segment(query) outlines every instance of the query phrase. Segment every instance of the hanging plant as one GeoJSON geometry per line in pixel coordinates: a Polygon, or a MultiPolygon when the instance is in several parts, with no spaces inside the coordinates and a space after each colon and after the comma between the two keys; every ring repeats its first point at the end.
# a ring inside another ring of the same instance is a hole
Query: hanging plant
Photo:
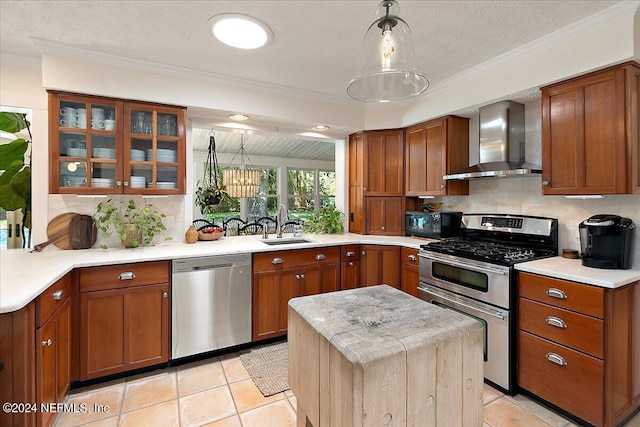
{"type": "Polygon", "coordinates": [[[200,210],[203,215],[213,213],[215,206],[221,203],[227,195],[223,185],[221,172],[218,164],[215,145],[215,135],[211,132],[209,140],[208,154],[205,166],[204,176],[202,180],[198,182],[197,188],[195,194],[195,201],[200,210]]]}

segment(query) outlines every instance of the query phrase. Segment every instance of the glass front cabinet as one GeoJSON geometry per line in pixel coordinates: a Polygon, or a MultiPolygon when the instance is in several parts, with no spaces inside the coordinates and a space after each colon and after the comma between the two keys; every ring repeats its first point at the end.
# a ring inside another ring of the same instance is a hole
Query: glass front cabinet
{"type": "Polygon", "coordinates": [[[184,108],[56,92],[49,92],[50,172],[50,194],[184,194],[185,176],[185,133],[186,113],[184,108]]]}

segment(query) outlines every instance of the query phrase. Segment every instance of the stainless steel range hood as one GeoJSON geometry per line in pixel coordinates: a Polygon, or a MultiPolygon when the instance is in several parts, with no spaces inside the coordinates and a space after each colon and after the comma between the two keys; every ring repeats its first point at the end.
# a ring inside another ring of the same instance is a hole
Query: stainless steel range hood
{"type": "Polygon", "coordinates": [[[494,177],[508,177],[528,175],[541,173],[541,167],[529,164],[524,161],[525,148],[524,141],[525,128],[524,123],[524,105],[511,101],[504,101],[486,106],[480,108],[480,121],[479,164],[470,167],[452,174],[443,176],[445,180],[459,179],[463,180],[475,178],[494,177]]]}

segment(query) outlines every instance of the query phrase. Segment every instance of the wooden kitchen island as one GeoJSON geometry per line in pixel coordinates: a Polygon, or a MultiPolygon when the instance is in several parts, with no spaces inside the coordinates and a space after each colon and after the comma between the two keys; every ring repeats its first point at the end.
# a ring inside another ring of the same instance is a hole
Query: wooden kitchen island
{"type": "Polygon", "coordinates": [[[386,285],[381,285],[290,299],[288,308],[289,380],[291,388],[297,399],[297,427],[402,426],[481,426],[483,421],[483,328],[479,322],[454,311],[427,303],[386,285]]]}

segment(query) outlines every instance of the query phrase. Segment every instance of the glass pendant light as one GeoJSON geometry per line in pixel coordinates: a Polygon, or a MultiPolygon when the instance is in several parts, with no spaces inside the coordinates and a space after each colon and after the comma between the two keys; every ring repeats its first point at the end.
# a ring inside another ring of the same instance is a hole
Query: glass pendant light
{"type": "Polygon", "coordinates": [[[429,81],[425,74],[414,62],[414,51],[411,36],[411,31],[407,23],[398,16],[400,8],[396,0],[382,0],[378,6],[376,13],[377,19],[371,24],[364,38],[363,54],[363,66],[358,73],[350,82],[347,88],[348,95],[357,100],[369,102],[385,102],[402,100],[417,96],[425,91],[429,85],[429,81]]]}

